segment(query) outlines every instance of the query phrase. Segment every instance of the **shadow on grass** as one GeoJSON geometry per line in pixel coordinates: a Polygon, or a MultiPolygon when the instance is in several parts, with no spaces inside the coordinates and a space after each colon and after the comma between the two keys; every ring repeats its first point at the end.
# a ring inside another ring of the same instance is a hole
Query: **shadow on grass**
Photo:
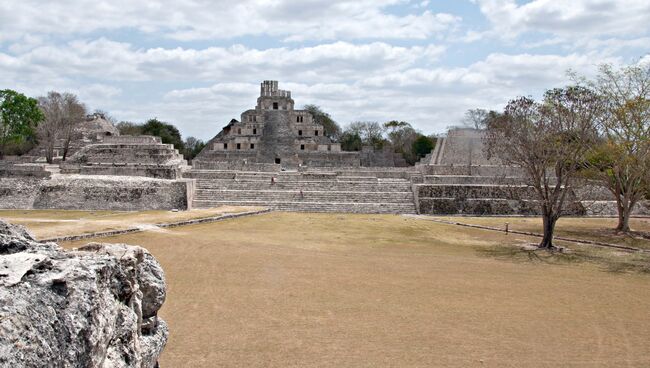
{"type": "Polygon", "coordinates": [[[614,251],[589,249],[569,249],[565,252],[551,251],[539,249],[529,249],[526,247],[504,245],[498,246],[483,247],[476,250],[479,256],[506,261],[528,264],[569,265],[587,262],[595,264],[600,267],[603,271],[614,273],[640,273],[650,275],[650,254],[613,252],[614,251]]]}
{"type": "Polygon", "coordinates": [[[576,252],[567,252],[549,251],[538,249],[529,249],[521,247],[503,245],[505,246],[493,246],[480,248],[476,251],[482,256],[521,263],[559,264],[568,264],[579,263],[589,260],[585,256],[576,252]]]}

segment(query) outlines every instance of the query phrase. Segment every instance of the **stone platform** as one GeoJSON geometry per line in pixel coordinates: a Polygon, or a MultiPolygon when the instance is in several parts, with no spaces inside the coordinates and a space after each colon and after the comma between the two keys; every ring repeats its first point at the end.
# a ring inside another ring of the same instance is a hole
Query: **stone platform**
{"type": "Polygon", "coordinates": [[[262,206],[278,210],[313,212],[382,213],[416,213],[411,182],[405,178],[395,177],[395,172],[369,171],[338,171],[287,172],[271,173],[226,171],[192,170],[184,175],[196,179],[196,189],[193,206],[197,208],[213,207],[221,205],[262,206]]]}
{"type": "Polygon", "coordinates": [[[181,177],[182,170],[187,166],[187,162],[171,144],[163,144],[159,137],[147,136],[122,136],[118,137],[106,137],[102,143],[88,145],[76,153],[67,161],[61,163],[61,173],[66,174],[97,175],[128,176],[139,176],[166,179],[177,179],[181,177]]]}

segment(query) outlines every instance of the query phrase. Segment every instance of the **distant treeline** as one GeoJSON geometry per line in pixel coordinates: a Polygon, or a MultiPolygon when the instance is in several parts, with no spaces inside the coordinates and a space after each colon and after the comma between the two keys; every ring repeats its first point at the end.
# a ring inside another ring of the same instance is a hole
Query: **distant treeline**
{"type": "Polygon", "coordinates": [[[121,135],[150,135],[160,137],[163,143],[168,144],[173,144],[175,148],[179,150],[187,160],[193,159],[205,146],[205,142],[194,137],[190,136],[183,140],[180,131],[173,125],[169,123],[160,121],[156,117],[141,124],[123,121],[116,125],[121,135]]]}

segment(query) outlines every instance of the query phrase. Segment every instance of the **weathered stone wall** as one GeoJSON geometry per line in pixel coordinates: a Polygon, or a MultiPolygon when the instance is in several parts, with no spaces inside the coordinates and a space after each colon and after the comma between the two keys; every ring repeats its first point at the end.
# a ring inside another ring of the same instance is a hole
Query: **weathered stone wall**
{"type": "Polygon", "coordinates": [[[31,178],[0,178],[0,208],[5,209],[29,209],[33,208],[34,203],[38,195],[42,180],[31,178]]]}
{"type": "Polygon", "coordinates": [[[486,185],[490,184],[495,185],[517,185],[525,183],[525,179],[520,177],[484,176],[458,175],[425,175],[423,178],[423,183],[440,185],[443,184],[451,185],[460,184],[475,184],[486,185]]]}
{"type": "Polygon", "coordinates": [[[425,175],[466,175],[490,177],[519,177],[524,176],[524,171],[519,167],[495,165],[473,165],[469,166],[465,165],[422,165],[417,168],[425,175]]]}
{"type": "Polygon", "coordinates": [[[123,136],[108,136],[103,139],[103,143],[110,144],[162,144],[162,140],[160,137],[156,136],[141,135],[135,136],[125,135],[123,136]]]}
{"type": "Polygon", "coordinates": [[[435,185],[419,184],[418,189],[419,197],[450,198],[462,199],[473,198],[491,198],[514,199],[523,199],[525,200],[534,199],[536,195],[533,188],[525,185],[510,186],[502,185],[464,185],[460,184],[444,185],[435,185]]]}
{"type": "Polygon", "coordinates": [[[360,154],[360,164],[364,167],[405,167],[409,166],[400,154],[393,152],[391,147],[386,147],[382,149],[378,150],[372,147],[364,146],[360,154]]]}
{"type": "Polygon", "coordinates": [[[0,179],[0,208],[11,209],[54,209],[87,210],[156,210],[187,209],[191,204],[192,186],[194,182],[186,180],[163,180],[143,178],[117,178],[94,176],[74,176],[70,175],[48,180],[39,180],[27,178],[6,178],[0,179]]]}
{"type": "Polygon", "coordinates": [[[68,174],[95,175],[125,176],[134,176],[155,178],[164,179],[173,179],[180,178],[182,170],[179,166],[166,165],[148,164],[107,163],[88,163],[83,165],[73,164],[61,163],[61,174],[68,174]]]}
{"type": "Polygon", "coordinates": [[[257,172],[276,172],[281,170],[281,165],[270,163],[265,163],[249,162],[244,160],[224,161],[216,161],[194,160],[192,165],[193,169],[202,170],[233,170],[257,172]]]}
{"type": "Polygon", "coordinates": [[[49,178],[51,175],[51,173],[45,170],[43,166],[39,165],[24,164],[12,165],[14,164],[0,162],[0,178],[20,177],[41,178],[49,178]]]}
{"type": "Polygon", "coordinates": [[[312,167],[329,167],[333,168],[348,167],[360,167],[360,158],[358,152],[339,152],[317,151],[313,151],[311,152],[300,152],[298,155],[299,160],[301,161],[303,166],[312,167]]]}
{"type": "MultiPolygon", "coordinates": [[[[476,215],[538,215],[540,211],[533,188],[525,185],[462,184],[414,184],[420,214],[448,214],[455,215],[459,214],[476,215]]],[[[570,192],[566,214],[577,215],[582,215],[586,214],[585,208],[576,199],[574,195],[570,192]]]]}
{"type": "Polygon", "coordinates": [[[154,368],[166,344],[169,332],[165,322],[156,316],[166,298],[166,284],[163,270],[154,257],[143,248],[121,244],[90,244],[77,250],[66,251],[54,243],[39,243],[23,228],[0,221],[0,319],[0,367],[131,367],[154,368]]]}

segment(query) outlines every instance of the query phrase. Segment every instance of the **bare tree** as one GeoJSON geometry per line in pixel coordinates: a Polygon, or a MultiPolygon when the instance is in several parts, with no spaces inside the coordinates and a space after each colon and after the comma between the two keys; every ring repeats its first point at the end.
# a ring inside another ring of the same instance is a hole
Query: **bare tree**
{"type": "Polygon", "coordinates": [[[522,97],[509,102],[503,114],[494,114],[486,123],[487,132],[485,138],[486,147],[489,156],[494,155],[507,164],[519,166],[523,169],[528,184],[533,188],[538,200],[543,221],[543,238],[538,247],[548,249],[553,249],[553,236],[556,222],[563,214],[571,186],[575,184],[578,170],[583,166],[586,155],[597,136],[594,124],[600,117],[602,108],[598,96],[590,90],[580,87],[568,87],[564,89],[554,89],[546,92],[542,104],[530,98],[522,97]]]}
{"type": "Polygon", "coordinates": [[[383,125],[376,122],[357,121],[349,124],[346,130],[349,133],[358,135],[361,139],[364,145],[368,145],[372,146],[376,148],[382,148],[385,142],[384,135],[385,129],[383,125]]]}
{"type": "Polygon", "coordinates": [[[84,106],[80,103],[75,95],[68,93],[59,93],[51,90],[46,97],[39,97],[39,106],[43,112],[45,118],[38,128],[38,134],[40,142],[44,145],[46,156],[46,160],[49,164],[53,162],[54,150],[58,142],[62,142],[63,154],[63,159],[65,160],[71,141],[74,136],[75,129],[80,123],[84,119],[86,110],[84,106]]]}
{"type": "Polygon", "coordinates": [[[53,161],[54,149],[58,138],[60,134],[59,129],[59,125],[63,115],[62,108],[62,98],[61,94],[54,92],[49,92],[46,97],[39,97],[39,106],[44,114],[44,119],[38,128],[37,134],[40,142],[44,147],[45,151],[46,161],[51,164],[53,161]]]}
{"type": "Polygon", "coordinates": [[[484,129],[487,121],[490,115],[491,111],[483,109],[478,108],[476,109],[470,109],[465,112],[464,117],[461,124],[465,127],[470,127],[476,129],[484,129]]]}
{"type": "Polygon", "coordinates": [[[419,153],[414,150],[416,140],[420,139],[420,140],[417,146],[420,152],[427,150],[427,145],[431,144],[431,141],[420,132],[413,128],[409,122],[393,120],[383,124],[383,128],[387,131],[387,136],[393,148],[394,152],[400,153],[407,163],[414,164],[420,157],[419,153]]]}
{"type": "Polygon", "coordinates": [[[591,176],[597,178],[606,186],[616,199],[618,218],[617,231],[630,232],[629,220],[635,205],[645,196],[650,175],[650,63],[643,65],[633,65],[616,70],[610,65],[602,65],[597,79],[588,84],[601,95],[606,111],[606,118],[602,120],[600,127],[603,139],[591,159],[591,176]]]}
{"type": "Polygon", "coordinates": [[[65,161],[69,151],[71,140],[75,138],[78,133],[77,128],[82,122],[86,115],[86,108],[83,104],[79,102],[77,96],[67,93],[63,93],[64,109],[64,114],[62,122],[63,148],[62,160],[65,161]]]}

